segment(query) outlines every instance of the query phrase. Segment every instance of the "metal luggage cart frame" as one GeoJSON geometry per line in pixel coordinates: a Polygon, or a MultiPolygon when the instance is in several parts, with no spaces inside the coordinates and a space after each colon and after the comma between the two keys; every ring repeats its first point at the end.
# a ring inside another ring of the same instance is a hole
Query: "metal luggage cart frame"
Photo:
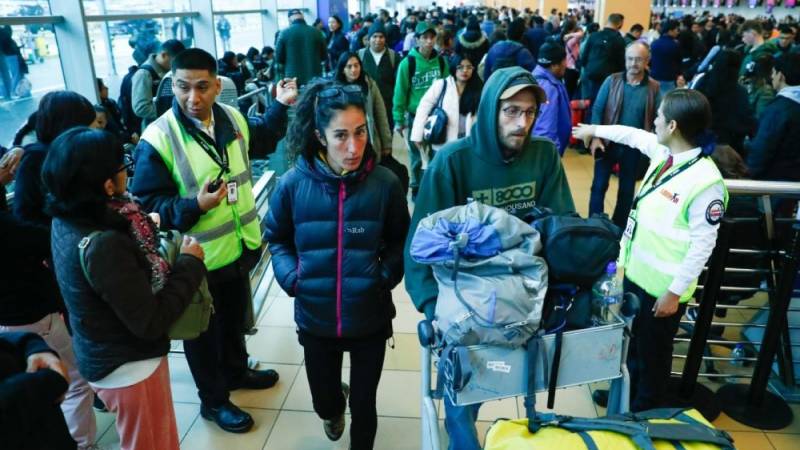
{"type": "MultiPolygon", "coordinates": [[[[629,411],[630,378],[626,363],[630,337],[629,329],[632,318],[619,318],[615,324],[564,332],[557,388],[562,388],[609,380],[611,384],[609,395],[608,414],[624,413],[629,411]],[[587,353],[594,352],[596,365],[587,366],[587,360],[593,359],[587,353]]],[[[431,321],[423,320],[417,325],[421,348],[421,446],[422,450],[440,450],[440,436],[437,411],[435,403],[435,389],[432,385],[432,361],[440,349],[431,321]]],[[[471,364],[483,364],[496,365],[499,359],[510,360],[509,366],[524,366],[524,371],[510,386],[494,389],[472,389],[469,394],[454,400],[455,405],[462,405],[527,395],[527,375],[526,352],[524,348],[512,349],[479,345],[467,347],[471,364]]],[[[536,392],[546,392],[549,378],[548,366],[536,363],[536,392]]],[[[552,361],[555,334],[541,336],[540,353],[545,361],[552,361]]],[[[475,378],[493,381],[485,370],[476,370],[475,378]]],[[[442,397],[449,394],[443,392],[442,397]]]]}

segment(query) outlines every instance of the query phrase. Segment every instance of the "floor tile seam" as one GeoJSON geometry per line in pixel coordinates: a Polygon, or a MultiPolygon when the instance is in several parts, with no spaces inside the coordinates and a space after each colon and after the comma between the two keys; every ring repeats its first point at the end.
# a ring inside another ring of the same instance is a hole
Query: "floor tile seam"
{"type": "Polygon", "coordinates": [[[197,421],[200,417],[199,411],[195,416],[194,420],[192,422],[183,435],[184,436],[180,436],[179,443],[181,443],[182,444],[188,435],[197,422],[197,421]]]}

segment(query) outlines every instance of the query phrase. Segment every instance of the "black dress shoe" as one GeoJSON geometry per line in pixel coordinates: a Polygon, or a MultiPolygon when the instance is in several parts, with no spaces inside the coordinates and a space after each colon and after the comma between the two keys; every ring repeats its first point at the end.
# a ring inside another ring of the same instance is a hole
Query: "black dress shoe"
{"type": "Polygon", "coordinates": [[[201,405],[201,416],[207,420],[213,421],[224,430],[233,433],[244,433],[250,430],[254,424],[252,417],[246,412],[242,410],[229,401],[218,407],[214,408],[201,405]]]}
{"type": "Polygon", "coordinates": [[[279,375],[276,371],[271,369],[265,370],[261,370],[247,369],[241,379],[236,382],[231,383],[229,387],[230,390],[244,389],[265,389],[273,387],[279,379],[279,375]]]}

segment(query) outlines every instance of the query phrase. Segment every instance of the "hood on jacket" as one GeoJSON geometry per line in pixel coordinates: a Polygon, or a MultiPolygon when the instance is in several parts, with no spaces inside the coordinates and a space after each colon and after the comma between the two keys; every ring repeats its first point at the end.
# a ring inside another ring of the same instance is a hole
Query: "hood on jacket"
{"type": "Polygon", "coordinates": [[[800,104],[800,85],[796,86],[788,86],[780,90],[780,92],[776,95],[783,97],[785,97],[799,104],[800,104]]]}
{"type": "Polygon", "coordinates": [[[485,35],[481,32],[467,31],[458,36],[458,41],[464,48],[469,49],[476,49],[482,46],[488,41],[485,35]]]}
{"type": "MultiPolygon", "coordinates": [[[[497,164],[506,164],[498,135],[498,125],[497,120],[501,94],[518,78],[527,78],[530,84],[539,86],[532,74],[521,67],[516,66],[495,70],[484,85],[474,125],[468,138],[471,142],[470,147],[485,161],[497,164]]],[[[529,133],[522,151],[526,151],[530,137],[529,133]]],[[[540,101],[542,94],[536,95],[540,101]]]]}

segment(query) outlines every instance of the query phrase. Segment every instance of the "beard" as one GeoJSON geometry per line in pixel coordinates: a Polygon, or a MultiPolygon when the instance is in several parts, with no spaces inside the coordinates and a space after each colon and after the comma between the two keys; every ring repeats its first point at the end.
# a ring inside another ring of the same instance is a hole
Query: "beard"
{"type": "Polygon", "coordinates": [[[529,133],[524,129],[519,129],[505,134],[500,137],[501,148],[504,159],[508,159],[519,154],[530,139],[529,133]]]}

